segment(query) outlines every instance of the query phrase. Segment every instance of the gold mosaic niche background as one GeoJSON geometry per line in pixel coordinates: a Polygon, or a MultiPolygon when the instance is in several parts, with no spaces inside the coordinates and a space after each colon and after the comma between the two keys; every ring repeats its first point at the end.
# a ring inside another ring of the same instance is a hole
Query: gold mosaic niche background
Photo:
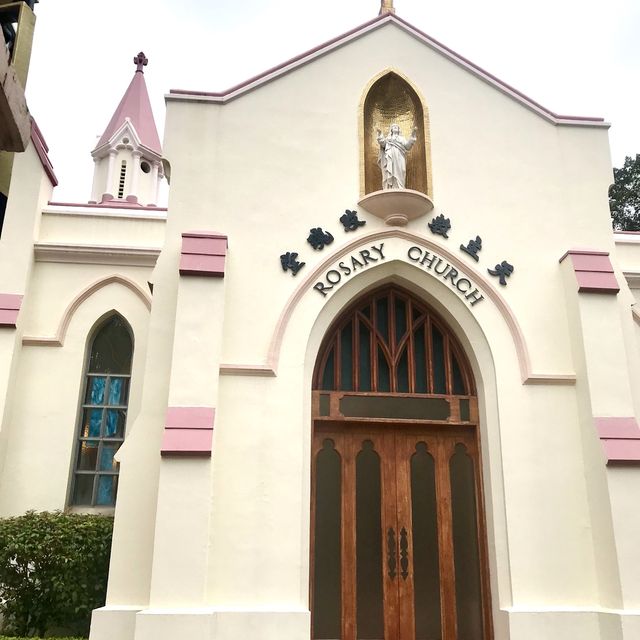
{"type": "Polygon", "coordinates": [[[398,123],[401,135],[406,138],[410,137],[412,126],[417,126],[417,141],[407,155],[406,187],[429,195],[431,190],[428,181],[428,170],[426,156],[425,141],[429,132],[424,129],[428,125],[424,115],[421,100],[409,84],[396,74],[390,71],[371,86],[364,103],[364,194],[382,189],[382,177],[380,168],[377,163],[379,150],[376,128],[382,129],[383,135],[388,135],[391,124],[398,123]]]}

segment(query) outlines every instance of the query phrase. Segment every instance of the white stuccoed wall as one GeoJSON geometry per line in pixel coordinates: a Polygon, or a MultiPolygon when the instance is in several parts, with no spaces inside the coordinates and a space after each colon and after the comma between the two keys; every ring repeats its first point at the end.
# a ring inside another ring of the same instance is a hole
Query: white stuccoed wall
{"type": "MultiPolygon", "coordinates": [[[[468,353],[479,389],[481,442],[495,638],[517,640],[573,638],[588,640],[630,640],[638,634],[640,580],[635,573],[640,516],[629,501],[640,474],[634,467],[607,468],[592,416],[639,413],[638,326],[629,315],[630,294],[621,272],[640,267],[640,251],[628,244],[616,254],[605,196],[611,175],[606,127],[555,125],[393,25],[389,24],[223,105],[177,95],[169,96],[164,151],[173,168],[166,238],[163,221],[100,221],[105,243],[164,247],[156,267],[37,263],[28,283],[35,296],[22,315],[28,335],[51,335],[74,294],[97,279],[117,271],[145,288],[147,279],[155,284],[151,314],[131,290],[113,283],[92,295],[72,317],[64,347],[25,346],[21,349],[0,505],[3,514],[64,505],[87,331],[103,313],[114,307],[133,324],[136,346],[127,439],[120,453],[121,474],[107,606],[94,614],[91,640],[246,639],[264,640],[309,638],[309,561],[311,377],[320,342],[332,321],[351,300],[380,283],[394,281],[426,300],[447,319],[468,353]],[[366,85],[384,69],[397,69],[414,84],[429,108],[434,212],[452,220],[449,240],[431,234],[423,217],[397,233],[361,210],[366,227],[346,235],[338,220],[346,208],[356,209],[360,185],[359,110],[366,85]],[[167,405],[207,403],[217,408],[212,459],[160,459],[159,450],[167,405]],[[187,283],[178,274],[181,232],[197,230],[224,233],[230,238],[224,282],[199,278],[187,283]],[[558,258],[574,247],[610,252],[622,290],[618,297],[576,293],[574,274],[558,258]],[[486,299],[472,307],[437,276],[406,259],[412,244],[460,259],[486,299]],[[355,243],[349,254],[383,242],[386,259],[346,279],[325,299],[313,289],[315,268],[325,261],[329,270],[346,244],[355,243]],[[318,253],[305,242],[310,228],[319,226],[334,234],[335,242],[318,253]],[[296,250],[306,265],[296,278],[281,271],[279,255],[296,250]],[[505,288],[485,271],[505,259],[516,267],[505,288]],[[484,242],[478,265],[457,249],[478,234],[484,242]],[[47,470],[35,445],[44,432],[56,456],[47,470]],[[207,303],[180,304],[184,291],[201,288],[207,303]],[[610,368],[623,367],[626,390],[610,382],[610,368]],[[539,384],[523,383],[523,343],[529,354],[528,372],[539,384]],[[517,322],[524,338],[519,351],[508,322],[517,322]],[[287,317],[278,350],[277,327],[283,313],[287,317]],[[616,338],[616,359],[602,331],[616,338]],[[55,367],[57,384],[54,393],[48,372],[55,367]],[[53,414],[57,431],[45,433],[53,414]]],[[[42,227],[45,240],[89,242],[96,230],[71,224],[70,217],[53,224],[45,214],[42,227]]]]}

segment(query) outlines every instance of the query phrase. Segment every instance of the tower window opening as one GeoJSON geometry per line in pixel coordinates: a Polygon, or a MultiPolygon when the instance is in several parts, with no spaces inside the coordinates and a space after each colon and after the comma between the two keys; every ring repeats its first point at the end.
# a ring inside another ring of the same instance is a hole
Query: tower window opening
{"type": "Polygon", "coordinates": [[[142,161],[140,166],[143,173],[147,174],[151,171],[151,167],[149,163],[145,161],[142,161]]]}
{"type": "Polygon", "coordinates": [[[124,159],[121,164],[118,191],[118,198],[121,199],[124,197],[124,191],[126,175],[127,163],[124,159]]]}

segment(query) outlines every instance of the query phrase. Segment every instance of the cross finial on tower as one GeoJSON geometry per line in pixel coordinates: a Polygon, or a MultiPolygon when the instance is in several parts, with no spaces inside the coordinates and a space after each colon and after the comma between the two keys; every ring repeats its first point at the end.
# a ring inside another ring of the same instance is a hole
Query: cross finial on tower
{"type": "Polygon", "coordinates": [[[136,64],[136,72],[144,73],[143,67],[148,64],[148,60],[143,52],[141,50],[133,59],[134,64],[136,64]]]}
{"type": "Polygon", "coordinates": [[[393,0],[381,0],[381,4],[380,8],[379,15],[388,14],[395,14],[395,9],[393,5],[393,0]]]}

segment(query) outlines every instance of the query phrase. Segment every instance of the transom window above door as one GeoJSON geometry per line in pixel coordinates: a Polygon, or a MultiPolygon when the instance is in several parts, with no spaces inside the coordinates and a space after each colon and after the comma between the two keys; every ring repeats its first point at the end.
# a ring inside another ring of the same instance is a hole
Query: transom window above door
{"type": "Polygon", "coordinates": [[[475,385],[469,363],[456,337],[440,317],[424,303],[397,287],[389,286],[375,291],[347,309],[329,331],[320,350],[314,375],[315,416],[335,419],[357,417],[408,419],[465,422],[476,419],[475,385]]]}

